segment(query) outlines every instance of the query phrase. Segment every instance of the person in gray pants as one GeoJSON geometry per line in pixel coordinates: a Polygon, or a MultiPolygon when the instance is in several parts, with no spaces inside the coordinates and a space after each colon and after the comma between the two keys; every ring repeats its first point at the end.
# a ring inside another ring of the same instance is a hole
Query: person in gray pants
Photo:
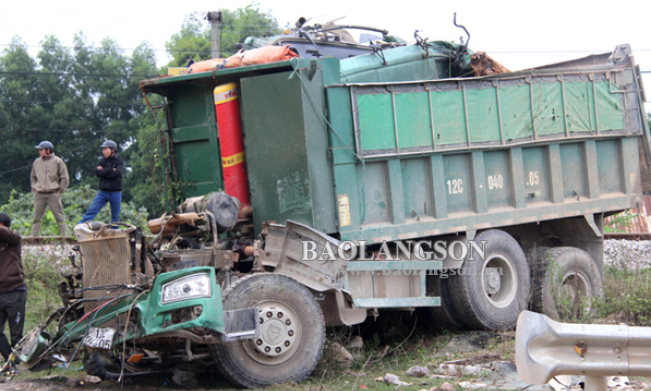
{"type": "Polygon", "coordinates": [[[36,237],[40,236],[41,224],[45,211],[48,206],[52,212],[58,225],[60,236],[67,236],[67,229],[61,199],[61,194],[66,191],[69,184],[69,177],[67,168],[63,160],[53,154],[54,146],[48,141],[43,141],[35,147],[39,152],[40,157],[34,161],[30,177],[32,192],[34,192],[34,218],[32,226],[31,236],[36,237]]]}
{"type": "Polygon", "coordinates": [[[3,273],[0,273],[0,353],[7,362],[11,353],[11,348],[22,338],[24,325],[27,290],[23,265],[21,255],[22,240],[20,235],[10,229],[11,219],[7,214],[0,213],[0,269],[3,273]],[[4,333],[4,325],[8,322],[11,340],[11,345],[4,333]]]}

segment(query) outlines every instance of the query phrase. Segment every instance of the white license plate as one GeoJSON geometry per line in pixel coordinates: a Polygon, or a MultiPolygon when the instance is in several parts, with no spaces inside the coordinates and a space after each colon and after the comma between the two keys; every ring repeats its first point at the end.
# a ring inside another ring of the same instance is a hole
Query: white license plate
{"type": "Polygon", "coordinates": [[[83,344],[86,346],[93,348],[106,349],[110,349],[112,344],[112,340],[115,333],[115,330],[111,328],[99,328],[91,327],[87,335],[84,339],[83,344]]]}

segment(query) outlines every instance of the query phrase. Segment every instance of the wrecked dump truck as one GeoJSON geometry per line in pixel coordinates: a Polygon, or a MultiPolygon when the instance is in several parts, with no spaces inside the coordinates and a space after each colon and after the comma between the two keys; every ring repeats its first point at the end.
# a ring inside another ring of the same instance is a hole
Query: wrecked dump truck
{"type": "Polygon", "coordinates": [[[156,238],[148,242],[139,227],[86,224],[75,228],[80,251],[59,290],[66,306],[25,338],[15,350],[23,365],[38,371],[54,362],[83,358],[86,371],[110,379],[162,371],[185,372],[218,370],[235,384],[250,388],[304,379],[321,359],[326,326],[354,325],[390,310],[430,309],[432,327],[453,326],[495,330],[514,328],[519,313],[529,307],[548,314],[558,313],[556,292],[566,292],[573,297],[599,295],[602,288],[604,218],[640,204],[643,185],[648,187],[649,131],[643,109],[644,95],[639,71],[628,45],[618,46],[613,52],[527,70],[473,77],[472,52],[464,45],[419,39],[416,44],[372,44],[361,54],[359,44],[333,38],[336,30],[301,26],[313,53],[290,60],[141,81],[146,100],[154,93],[162,97],[160,138],[171,211],[148,225],[156,238]],[[46,322],[59,322],[55,335],[45,333],[46,322]],[[338,56],[317,55],[336,44],[338,56]],[[561,270],[560,279],[550,278],[551,270],[561,270]],[[348,46],[355,50],[341,56],[348,46]]]}

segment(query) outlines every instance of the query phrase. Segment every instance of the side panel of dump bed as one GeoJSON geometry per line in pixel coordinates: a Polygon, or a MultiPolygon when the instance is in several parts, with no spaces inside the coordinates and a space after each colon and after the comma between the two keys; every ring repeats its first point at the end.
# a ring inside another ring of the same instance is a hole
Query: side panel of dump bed
{"type": "MultiPolygon", "coordinates": [[[[599,70],[553,69],[481,79],[454,79],[407,83],[366,83],[328,86],[327,101],[332,124],[340,137],[331,136],[341,239],[379,241],[424,237],[622,210],[636,205],[640,199],[640,186],[638,142],[647,149],[648,127],[644,118],[637,72],[632,66],[599,70]]],[[[336,72],[331,72],[325,79],[336,85],[336,72]]]]}

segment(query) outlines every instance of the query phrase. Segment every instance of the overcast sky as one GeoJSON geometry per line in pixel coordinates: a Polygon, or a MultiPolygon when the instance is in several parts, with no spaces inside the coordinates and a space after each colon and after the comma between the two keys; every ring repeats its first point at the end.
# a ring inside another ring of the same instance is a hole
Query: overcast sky
{"type": "MultiPolygon", "coordinates": [[[[470,48],[475,51],[484,50],[513,71],[596,53],[610,52],[618,44],[631,43],[637,62],[645,72],[644,80],[651,100],[651,0],[605,2],[597,1],[550,0],[537,2],[529,1],[423,1],[407,0],[387,2],[336,0],[304,2],[273,0],[259,0],[259,8],[275,16],[280,25],[293,24],[301,16],[325,21],[345,16],[341,23],[381,27],[407,40],[413,40],[414,29],[422,30],[421,35],[430,39],[458,41],[463,32],[452,24],[453,12],[457,11],[457,21],[468,29],[471,35],[470,48]]],[[[47,34],[54,34],[66,45],[71,45],[74,34],[81,31],[96,45],[105,37],[111,37],[128,52],[142,42],[147,40],[156,51],[158,64],[163,66],[169,60],[164,48],[171,35],[179,31],[185,16],[225,8],[233,9],[251,4],[248,0],[230,0],[226,2],[200,0],[168,2],[153,2],[116,0],[103,2],[67,0],[22,2],[5,0],[0,3],[0,49],[6,48],[13,36],[20,36],[34,54],[38,51],[38,45],[47,34]]]]}

